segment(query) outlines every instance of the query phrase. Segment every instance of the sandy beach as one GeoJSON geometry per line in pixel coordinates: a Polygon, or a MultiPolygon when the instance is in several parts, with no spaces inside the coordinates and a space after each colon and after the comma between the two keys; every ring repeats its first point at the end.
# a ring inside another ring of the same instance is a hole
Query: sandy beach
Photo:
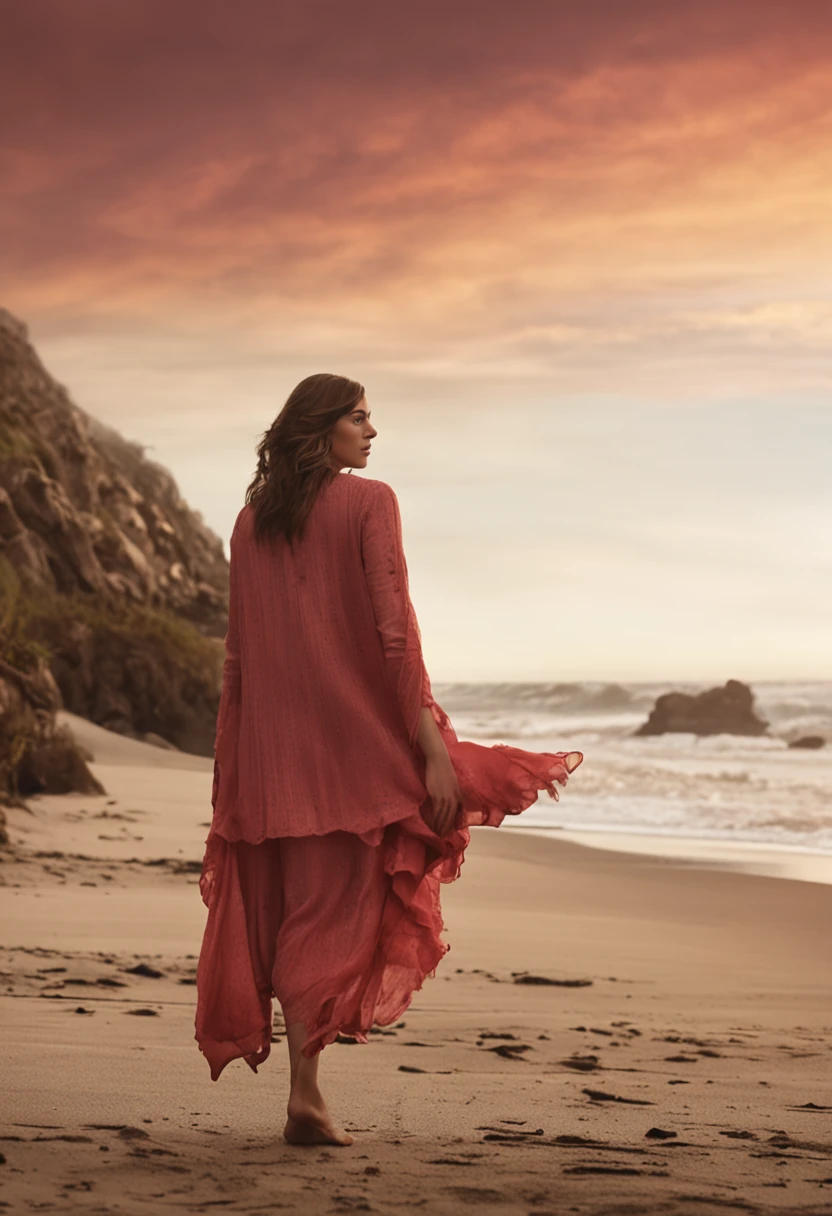
{"type": "Polygon", "coordinates": [[[272,1054],[256,1076],[239,1060],[214,1084],[193,1039],[194,976],[205,916],[196,881],[210,813],[211,761],[135,742],[63,714],[87,749],[106,796],[44,796],[9,814],[12,848],[1,864],[4,1078],[2,1108],[2,1210],[79,1212],[372,1212],[617,1213],[832,1213],[832,885],[735,870],[724,861],[623,852],[506,829],[474,829],[461,880],[443,890],[449,953],[397,1026],[378,1031],[368,1045],[338,1042],[325,1050],[320,1073],[333,1113],[357,1139],[351,1148],[291,1148],[280,1139],[287,1089],[287,1060],[278,1020],[272,1054]]]}

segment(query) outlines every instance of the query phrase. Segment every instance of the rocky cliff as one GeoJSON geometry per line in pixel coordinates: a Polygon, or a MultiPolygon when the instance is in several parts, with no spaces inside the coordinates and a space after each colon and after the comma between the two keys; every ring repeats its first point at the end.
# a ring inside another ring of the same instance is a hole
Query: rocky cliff
{"type": "MultiPolygon", "coordinates": [[[[151,733],[189,751],[211,755],[227,614],[228,565],[220,540],[182,499],[168,470],[145,457],[143,448],[84,413],[46,370],[29,341],[24,324],[0,308],[0,681],[0,748],[0,789],[15,763],[9,751],[12,726],[3,716],[3,704],[14,705],[18,725],[26,718],[19,701],[27,699],[26,675],[41,688],[52,679],[58,703],[106,727],[141,738],[151,733]]],[[[41,719],[51,711],[43,703],[36,707],[41,719]]]]}

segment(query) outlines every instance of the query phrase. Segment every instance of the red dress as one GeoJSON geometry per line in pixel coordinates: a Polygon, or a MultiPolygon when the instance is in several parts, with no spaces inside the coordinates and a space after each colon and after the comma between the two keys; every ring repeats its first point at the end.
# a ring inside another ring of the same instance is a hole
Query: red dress
{"type": "Polygon", "coordinates": [[[398,502],[392,487],[381,481],[338,473],[322,486],[294,552],[282,536],[258,545],[253,538],[253,508],[242,507],[231,536],[229,621],[215,744],[212,824],[207,840],[199,890],[209,910],[197,972],[196,1038],[216,1080],[229,1060],[242,1056],[253,1069],[270,1054],[273,995],[280,1001],[287,1023],[303,1021],[308,1031],[303,1053],[310,1056],[344,1032],[365,1043],[370,1027],[395,1021],[450,947],[441,940],[440,884],[458,878],[472,825],[496,825],[531,806],[544,788],[552,798],[583,759],[582,752],[534,753],[503,744],[488,746],[461,741],[432,694],[409,590],[398,502]],[[449,836],[437,836],[421,816],[430,804],[424,782],[425,762],[416,740],[422,706],[429,706],[447,747],[462,793],[462,809],[449,836]]]}

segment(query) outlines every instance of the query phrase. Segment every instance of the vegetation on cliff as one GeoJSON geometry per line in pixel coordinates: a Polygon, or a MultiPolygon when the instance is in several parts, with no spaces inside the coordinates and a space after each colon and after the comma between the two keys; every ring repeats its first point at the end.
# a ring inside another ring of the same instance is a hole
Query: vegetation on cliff
{"type": "Polygon", "coordinates": [[[168,470],[146,458],[142,447],[85,414],[42,366],[22,323],[0,308],[0,796],[13,799],[38,790],[57,792],[67,786],[92,789],[95,781],[68,735],[55,726],[55,711],[62,707],[111,729],[140,738],[152,733],[187,751],[211,755],[220,687],[228,589],[228,565],[220,540],[182,499],[168,470]]]}

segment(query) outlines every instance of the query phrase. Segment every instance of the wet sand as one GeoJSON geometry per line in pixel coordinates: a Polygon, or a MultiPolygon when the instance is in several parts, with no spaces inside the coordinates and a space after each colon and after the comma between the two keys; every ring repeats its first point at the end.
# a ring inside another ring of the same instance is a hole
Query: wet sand
{"type": "Polygon", "coordinates": [[[526,828],[521,819],[508,823],[513,829],[614,851],[672,858],[685,865],[730,869],[734,871],[832,884],[832,853],[775,843],[742,841],[631,831],[614,832],[604,829],[581,831],[566,829],[526,828]]]}
{"type": "Polygon", "coordinates": [[[336,1043],[324,1051],[320,1073],[334,1114],[357,1138],[351,1148],[294,1149],[281,1141],[288,1071],[278,1018],[272,1054],[256,1075],[238,1060],[214,1084],[193,1039],[194,975],[205,914],[196,880],[210,809],[211,763],[116,737],[66,715],[90,750],[108,795],[41,798],[9,816],[14,849],[0,867],[2,1004],[5,1046],[0,1180],[5,1211],[142,1212],[395,1212],[593,1213],[832,1212],[832,887],[663,857],[616,851],[504,829],[475,829],[460,881],[443,889],[449,953],[398,1024],[373,1035],[369,1044],[336,1043]]]}

